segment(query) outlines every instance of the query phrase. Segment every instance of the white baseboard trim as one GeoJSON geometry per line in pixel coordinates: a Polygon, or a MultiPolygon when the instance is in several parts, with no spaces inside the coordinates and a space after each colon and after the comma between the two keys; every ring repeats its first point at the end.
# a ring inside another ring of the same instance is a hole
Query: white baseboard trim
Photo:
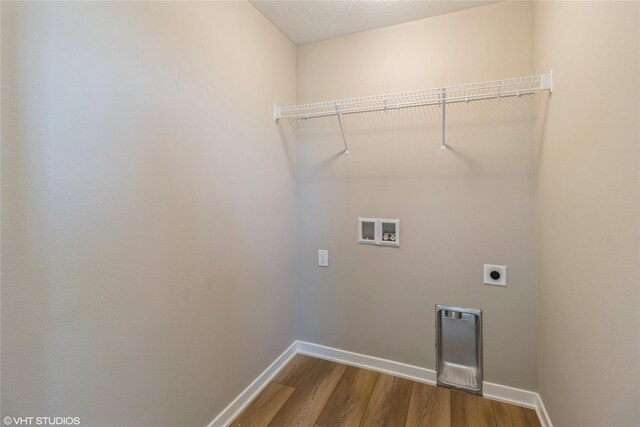
{"type": "Polygon", "coordinates": [[[551,420],[540,395],[536,393],[538,400],[537,398],[536,412],[540,421],[542,427],[553,427],[551,420]]]}
{"type": "Polygon", "coordinates": [[[484,381],[483,384],[483,397],[494,400],[525,407],[536,409],[537,403],[537,393],[502,385],[484,381]]]}
{"type": "Polygon", "coordinates": [[[229,425],[245,408],[248,404],[254,400],[257,396],[268,384],[272,379],[297,353],[297,341],[294,342],[267,368],[225,408],[208,424],[208,427],[224,427],[229,425]]]}
{"type": "Polygon", "coordinates": [[[345,364],[388,374],[404,378],[411,380],[436,385],[436,372],[428,369],[376,357],[364,355],[348,351],[333,348],[317,344],[302,341],[298,341],[298,353],[345,364]]]}
{"type": "MultiPolygon", "coordinates": [[[[301,341],[296,341],[270,366],[226,408],[210,423],[208,427],[222,427],[227,425],[237,417],[240,413],[258,394],[284,365],[296,354],[302,354],[384,373],[432,385],[436,384],[436,371],[403,363],[333,348],[317,344],[301,341]]],[[[483,394],[486,398],[516,405],[530,408],[536,411],[542,427],[553,427],[543,403],[538,393],[483,381],[483,394]]]]}

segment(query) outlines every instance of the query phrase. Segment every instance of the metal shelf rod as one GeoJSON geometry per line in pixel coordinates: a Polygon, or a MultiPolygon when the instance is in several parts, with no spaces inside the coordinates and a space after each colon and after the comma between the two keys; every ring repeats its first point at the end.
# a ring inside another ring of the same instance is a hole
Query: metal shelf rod
{"type": "MultiPolygon", "coordinates": [[[[419,101],[389,105],[385,107],[366,107],[354,109],[341,109],[341,115],[346,115],[372,112],[397,110],[414,107],[427,106],[438,106],[443,102],[439,100],[419,101]]],[[[281,115],[277,119],[291,118],[303,120],[326,117],[337,116],[336,112],[322,112],[320,113],[305,113],[281,115]]],[[[462,98],[447,98],[446,104],[465,103],[481,100],[497,100],[498,94],[490,96],[478,97],[469,96],[468,99],[462,98]]],[[[504,92],[500,94],[500,98],[507,98],[511,97],[533,95],[539,91],[534,90],[530,91],[523,91],[519,93],[504,92]]]]}
{"type": "Polygon", "coordinates": [[[342,113],[339,107],[336,104],[336,112],[342,137],[343,139],[345,149],[344,150],[344,154],[348,156],[349,154],[349,149],[348,145],[344,131],[342,119],[342,113]]]}
{"type": "Polygon", "coordinates": [[[447,149],[446,145],[445,134],[446,125],[445,127],[446,121],[446,102],[447,104],[446,95],[446,89],[443,88],[441,92],[442,124],[442,125],[441,148],[440,146],[441,151],[445,151],[447,149]]]}

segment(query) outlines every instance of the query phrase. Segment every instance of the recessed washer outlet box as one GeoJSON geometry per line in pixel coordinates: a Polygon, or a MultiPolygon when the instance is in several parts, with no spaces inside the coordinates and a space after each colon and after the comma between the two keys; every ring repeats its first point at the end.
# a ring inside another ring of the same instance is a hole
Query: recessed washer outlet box
{"type": "Polygon", "coordinates": [[[489,285],[502,286],[507,287],[507,267],[498,265],[492,265],[484,264],[484,284],[489,285]]]}
{"type": "Polygon", "coordinates": [[[400,227],[398,219],[363,218],[358,218],[358,243],[371,245],[400,247],[400,227]]]}

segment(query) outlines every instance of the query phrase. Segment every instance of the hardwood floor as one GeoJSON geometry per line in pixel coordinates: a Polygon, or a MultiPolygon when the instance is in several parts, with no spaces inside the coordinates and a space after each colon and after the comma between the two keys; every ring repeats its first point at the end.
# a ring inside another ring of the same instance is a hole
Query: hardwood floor
{"type": "Polygon", "coordinates": [[[365,411],[375,384],[378,377],[378,373],[372,371],[349,366],[315,424],[319,427],[343,427],[359,425],[365,411]]]}
{"type": "Polygon", "coordinates": [[[367,426],[408,427],[540,427],[535,411],[444,388],[437,387],[367,370],[297,354],[233,422],[230,426],[255,427],[286,427],[291,426],[328,427],[367,426]]]}

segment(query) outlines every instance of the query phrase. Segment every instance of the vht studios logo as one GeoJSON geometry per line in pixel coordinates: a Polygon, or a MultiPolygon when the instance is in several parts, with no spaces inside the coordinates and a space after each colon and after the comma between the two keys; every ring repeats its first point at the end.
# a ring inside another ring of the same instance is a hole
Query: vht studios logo
{"type": "Polygon", "coordinates": [[[14,425],[18,426],[23,425],[30,425],[53,426],[76,425],[80,425],[80,421],[79,417],[14,417],[6,416],[2,419],[5,425],[14,425]]]}

